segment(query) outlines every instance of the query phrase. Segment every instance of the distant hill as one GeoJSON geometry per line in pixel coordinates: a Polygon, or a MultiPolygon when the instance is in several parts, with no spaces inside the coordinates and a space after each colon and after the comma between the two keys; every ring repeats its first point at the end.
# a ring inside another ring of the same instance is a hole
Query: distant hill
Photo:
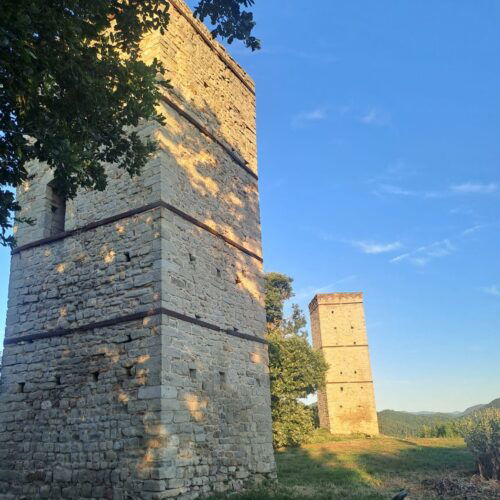
{"type": "Polygon", "coordinates": [[[385,410],[378,413],[379,428],[381,433],[388,436],[409,437],[416,437],[420,436],[422,429],[424,425],[431,426],[440,425],[457,417],[444,413],[435,413],[431,415],[417,415],[412,413],[392,410],[385,410]]]}
{"type": "Polygon", "coordinates": [[[463,415],[468,415],[472,413],[477,410],[479,410],[485,408],[500,408],[500,398],[497,398],[487,404],[483,404],[477,405],[470,407],[465,410],[464,409],[463,415]]]}
{"type": "Polygon", "coordinates": [[[500,408],[500,397],[488,403],[476,405],[466,409],[462,412],[443,413],[435,412],[421,412],[415,413],[390,410],[385,410],[378,412],[379,428],[381,433],[388,436],[407,437],[417,437],[421,435],[424,427],[433,427],[446,424],[477,411],[490,407],[500,408]]]}
{"type": "MultiPolygon", "coordinates": [[[[443,412],[442,412],[423,411],[419,412],[408,412],[415,415],[429,416],[434,415],[438,415],[443,414],[443,412]]],[[[454,411],[456,412],[445,413],[444,414],[456,417],[457,416],[461,416],[463,412],[458,411],[454,411]]],[[[483,405],[478,405],[481,406],[483,405]]]]}
{"type": "Polygon", "coordinates": [[[470,407],[465,410],[464,409],[463,416],[468,415],[476,411],[485,407],[487,405],[483,404],[479,404],[470,407]]]}

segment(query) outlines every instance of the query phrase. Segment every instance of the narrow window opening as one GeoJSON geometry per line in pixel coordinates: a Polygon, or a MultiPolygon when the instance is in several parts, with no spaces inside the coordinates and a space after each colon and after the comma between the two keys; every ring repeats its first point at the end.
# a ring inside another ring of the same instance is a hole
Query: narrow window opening
{"type": "Polygon", "coordinates": [[[133,375],[132,371],[132,367],[126,367],[127,376],[130,378],[132,378],[133,375]]]}
{"type": "Polygon", "coordinates": [[[189,369],[189,373],[191,381],[196,381],[197,371],[196,369],[189,369]]]}
{"type": "Polygon", "coordinates": [[[125,343],[129,343],[132,342],[132,338],[130,334],[128,334],[127,337],[127,339],[125,343]]]}
{"type": "Polygon", "coordinates": [[[126,251],[128,252],[124,252],[124,257],[125,255],[126,262],[130,262],[131,260],[130,252],[126,251]]]}
{"type": "Polygon", "coordinates": [[[24,393],[25,387],[25,382],[20,382],[19,384],[18,382],[17,388],[17,392],[20,393],[24,393]]]}
{"type": "Polygon", "coordinates": [[[57,385],[61,385],[61,378],[60,376],[56,376],[55,379],[56,386],[57,385]]]}
{"type": "Polygon", "coordinates": [[[190,253],[189,254],[189,261],[191,262],[195,262],[196,259],[195,256],[190,253]]]}
{"type": "Polygon", "coordinates": [[[221,386],[223,386],[226,382],[226,373],[221,371],[220,373],[219,371],[219,381],[221,386]]]}
{"type": "Polygon", "coordinates": [[[221,270],[217,268],[216,270],[216,274],[219,279],[221,276],[221,270]]]}
{"type": "Polygon", "coordinates": [[[260,388],[261,385],[261,381],[260,378],[257,377],[256,380],[257,384],[260,388]]]}
{"type": "Polygon", "coordinates": [[[241,282],[241,281],[238,275],[237,274],[235,281],[236,284],[240,284],[241,282]]]}
{"type": "Polygon", "coordinates": [[[343,408],[343,405],[340,405],[340,408],[343,408]]]}
{"type": "Polygon", "coordinates": [[[341,370],[340,372],[341,376],[343,373],[341,370]]]}
{"type": "Polygon", "coordinates": [[[354,345],[356,345],[356,342],[354,342],[354,345]]]}
{"type": "Polygon", "coordinates": [[[343,391],[345,389],[342,387],[340,387],[340,391],[343,391]]]}
{"type": "Polygon", "coordinates": [[[46,194],[48,210],[47,211],[45,223],[45,229],[48,236],[55,236],[65,231],[66,201],[63,196],[58,193],[55,187],[55,182],[51,181],[47,186],[46,194]]]}
{"type": "Polygon", "coordinates": [[[357,374],[357,371],[355,369],[354,374],[357,374]]]}
{"type": "Polygon", "coordinates": [[[92,373],[93,379],[94,381],[98,381],[99,377],[99,371],[94,372],[92,373]]]}

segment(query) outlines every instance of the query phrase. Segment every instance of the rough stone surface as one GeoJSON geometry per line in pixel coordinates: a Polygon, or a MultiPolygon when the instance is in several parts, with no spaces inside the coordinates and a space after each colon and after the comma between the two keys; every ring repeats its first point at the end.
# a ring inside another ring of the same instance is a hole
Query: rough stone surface
{"type": "Polygon", "coordinates": [[[379,434],[373,385],[364,315],[362,293],[337,293],[335,294],[317,294],[309,305],[311,320],[313,346],[322,351],[329,366],[326,376],[325,389],[318,391],[318,407],[321,427],[327,428],[333,434],[352,434],[359,433],[374,435],[379,434]]]}
{"type": "Polygon", "coordinates": [[[168,69],[174,88],[159,107],[167,122],[163,128],[152,122],[141,125],[140,134],[156,136],[161,148],[139,177],[133,178],[113,167],[108,167],[109,187],[105,192],[83,192],[65,205],[65,231],[72,231],[94,222],[98,225],[46,242],[37,241],[54,235],[53,195],[50,191],[51,171],[39,162],[30,168],[36,178],[17,192],[25,212],[36,217],[36,225],[17,227],[19,245],[34,244],[13,254],[0,397],[0,498],[85,498],[138,499],[194,498],[207,492],[241,488],[244,481],[275,477],[271,422],[267,345],[236,335],[241,333],[262,339],[266,330],[261,261],[159,203],[167,203],[253,253],[261,256],[258,183],[239,163],[256,173],[255,104],[252,81],[211,37],[203,25],[185,17],[191,15],[186,6],[175,0],[171,10],[171,23],[165,39],[154,33],[143,42],[144,58],[160,57],[168,69]],[[103,225],[101,220],[152,204],[156,207],[103,225]],[[199,125],[195,126],[167,102],[182,108],[199,125]],[[121,322],[114,320],[138,313],[140,317],[121,322]],[[111,320],[106,326],[92,327],[93,323],[111,320]],[[42,337],[22,341],[35,333],[42,337]]]}

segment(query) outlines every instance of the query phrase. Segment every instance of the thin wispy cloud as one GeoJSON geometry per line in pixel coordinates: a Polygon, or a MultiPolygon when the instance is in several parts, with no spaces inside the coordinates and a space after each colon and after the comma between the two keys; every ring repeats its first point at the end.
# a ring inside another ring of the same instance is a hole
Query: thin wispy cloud
{"type": "Polygon", "coordinates": [[[407,261],[415,265],[424,266],[433,260],[451,255],[456,249],[455,247],[449,239],[444,239],[439,241],[436,241],[428,245],[422,246],[410,252],[407,252],[393,258],[390,262],[396,262],[407,261]]]}
{"type": "Polygon", "coordinates": [[[376,108],[371,108],[360,116],[359,119],[360,122],[366,125],[386,125],[390,124],[390,115],[387,113],[376,108]]]}
{"type": "Polygon", "coordinates": [[[380,184],[374,192],[376,194],[387,194],[399,196],[410,196],[429,199],[438,198],[443,198],[456,196],[475,195],[487,195],[495,193],[499,191],[499,185],[493,182],[484,184],[478,183],[470,183],[456,184],[440,190],[418,190],[391,184],[380,184]]]}
{"type": "Polygon", "coordinates": [[[402,246],[401,242],[398,241],[386,243],[379,243],[371,241],[352,241],[351,244],[356,247],[360,249],[363,253],[368,254],[380,254],[394,251],[400,249],[402,246]]]}
{"type": "Polygon", "coordinates": [[[469,236],[475,233],[476,233],[486,227],[486,225],[484,224],[476,224],[478,225],[473,226],[462,231],[461,235],[464,236],[469,236]]]}
{"type": "Polygon", "coordinates": [[[463,230],[452,237],[439,240],[424,246],[419,247],[412,251],[403,253],[391,259],[390,262],[397,262],[406,261],[419,266],[425,266],[434,259],[448,256],[454,253],[457,249],[457,244],[464,243],[469,237],[486,228],[494,226],[493,224],[477,224],[463,230]]]}
{"type": "Polygon", "coordinates": [[[475,211],[470,208],[466,207],[456,207],[454,208],[449,210],[449,213],[453,215],[464,215],[468,216],[475,215],[475,211]]]}
{"type": "Polygon", "coordinates": [[[418,192],[413,191],[413,190],[402,188],[398,186],[383,184],[379,186],[378,191],[380,192],[401,196],[417,196],[418,192]]]}
{"type": "Polygon", "coordinates": [[[319,231],[316,235],[320,240],[331,242],[331,241],[335,241],[339,238],[337,238],[335,236],[328,232],[323,231],[319,231]]]}
{"type": "Polygon", "coordinates": [[[483,287],[481,290],[485,293],[489,295],[496,296],[500,296],[500,286],[498,285],[489,285],[491,286],[483,287]]]}
{"type": "Polygon", "coordinates": [[[294,127],[300,127],[304,126],[309,123],[314,122],[322,121],[327,119],[328,115],[326,108],[322,107],[318,107],[310,111],[298,113],[298,114],[292,117],[291,125],[294,127]]]}
{"type": "Polygon", "coordinates": [[[468,182],[464,183],[450,186],[450,191],[461,194],[489,194],[497,192],[499,187],[497,183],[479,183],[468,182]]]}
{"type": "Polygon", "coordinates": [[[315,295],[319,293],[334,293],[337,286],[343,283],[351,281],[356,279],[357,275],[350,275],[345,277],[323,286],[319,287],[315,287],[311,286],[303,288],[296,293],[292,299],[292,301],[296,301],[300,302],[306,299],[312,300],[315,295]]]}

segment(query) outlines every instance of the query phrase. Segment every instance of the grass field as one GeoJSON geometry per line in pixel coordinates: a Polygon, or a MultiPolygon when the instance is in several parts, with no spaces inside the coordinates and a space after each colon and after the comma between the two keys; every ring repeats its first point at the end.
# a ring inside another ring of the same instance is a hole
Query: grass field
{"type": "Polygon", "coordinates": [[[471,476],[474,470],[474,461],[460,438],[419,438],[407,440],[387,437],[338,440],[309,445],[277,452],[278,482],[273,485],[262,485],[244,493],[228,496],[221,495],[213,498],[228,498],[242,500],[277,500],[310,498],[319,500],[336,499],[389,499],[403,488],[409,492],[408,499],[426,499],[436,497],[436,493],[429,487],[423,486],[422,481],[430,479],[438,479],[449,474],[466,477],[471,476]]]}

